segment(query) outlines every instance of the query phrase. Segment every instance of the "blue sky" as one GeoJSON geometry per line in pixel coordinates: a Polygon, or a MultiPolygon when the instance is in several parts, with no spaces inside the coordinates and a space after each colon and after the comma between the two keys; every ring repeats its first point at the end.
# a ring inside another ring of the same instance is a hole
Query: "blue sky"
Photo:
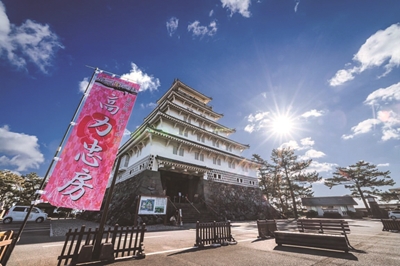
{"type": "MultiPolygon", "coordinates": [[[[225,114],[220,123],[237,130],[231,139],[251,146],[242,155],[250,159],[255,152],[268,160],[272,149],[290,145],[302,159],[313,158],[313,168],[324,177],[330,177],[337,166],[344,167],[363,160],[373,163],[383,171],[390,170],[398,188],[400,181],[400,1],[368,1],[218,0],[189,1],[185,0],[124,1],[120,0],[75,1],[25,0],[0,0],[0,100],[0,169],[8,169],[22,174],[33,172],[44,175],[78,104],[82,96],[82,90],[94,71],[87,64],[128,78],[142,85],[127,130],[132,132],[154,108],[156,102],[169,88],[175,78],[213,98],[211,104],[216,112],[225,114]]],[[[314,184],[315,196],[343,195],[350,193],[340,186],[330,190],[321,184],[314,184]]]]}

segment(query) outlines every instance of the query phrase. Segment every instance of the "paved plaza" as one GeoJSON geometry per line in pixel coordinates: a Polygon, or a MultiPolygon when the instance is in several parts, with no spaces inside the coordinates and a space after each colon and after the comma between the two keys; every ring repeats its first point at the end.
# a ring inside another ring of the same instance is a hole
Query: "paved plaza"
{"type": "MultiPolygon", "coordinates": [[[[149,230],[146,234],[144,243],[145,247],[146,258],[139,260],[118,260],[112,263],[97,263],[88,265],[113,265],[117,266],[138,265],[225,265],[328,265],[400,265],[400,233],[383,231],[381,222],[377,220],[348,220],[351,231],[349,238],[350,244],[356,249],[348,253],[342,252],[290,246],[277,246],[274,239],[261,240],[257,239],[258,232],[256,222],[232,222],[232,234],[238,244],[219,247],[208,247],[201,249],[194,247],[195,239],[195,224],[187,224],[182,227],[158,226],[149,226],[149,230]]],[[[57,265],[57,257],[61,251],[64,237],[52,236],[39,243],[23,244],[17,244],[8,264],[9,266],[42,265],[57,265]]],[[[280,220],[278,224],[278,230],[295,230],[296,221],[280,220]]],[[[75,220],[71,223],[85,223],[85,221],[75,220]]],[[[56,227],[55,220],[52,226],[56,227]]]]}

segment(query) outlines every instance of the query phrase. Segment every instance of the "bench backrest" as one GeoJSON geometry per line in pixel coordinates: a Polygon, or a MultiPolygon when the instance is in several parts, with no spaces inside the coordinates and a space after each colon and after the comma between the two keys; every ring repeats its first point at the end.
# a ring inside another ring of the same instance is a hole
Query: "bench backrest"
{"type": "Polygon", "coordinates": [[[331,219],[298,219],[297,222],[297,226],[299,231],[302,232],[316,232],[323,233],[336,232],[340,232],[344,234],[348,234],[350,233],[350,229],[347,221],[343,220],[331,219]]]}
{"type": "Polygon", "coordinates": [[[3,258],[9,246],[12,242],[13,231],[11,230],[7,230],[9,231],[4,231],[0,232],[0,266],[2,262],[3,264],[3,258]]]}

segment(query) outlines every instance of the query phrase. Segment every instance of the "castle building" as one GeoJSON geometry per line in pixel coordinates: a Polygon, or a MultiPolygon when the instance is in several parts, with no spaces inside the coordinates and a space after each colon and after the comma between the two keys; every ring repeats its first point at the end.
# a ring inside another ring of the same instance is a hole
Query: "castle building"
{"type": "Polygon", "coordinates": [[[130,139],[120,148],[118,156],[122,156],[121,162],[116,182],[116,189],[113,197],[114,207],[123,204],[133,205],[134,200],[131,195],[167,195],[173,203],[192,202],[197,203],[202,202],[217,212],[223,212],[225,216],[237,216],[247,212],[251,212],[250,216],[255,217],[259,213],[263,198],[258,185],[258,170],[261,166],[255,161],[241,157],[242,150],[249,149],[249,145],[239,143],[228,137],[236,131],[217,122],[224,115],[216,112],[209,103],[213,99],[207,96],[176,79],[170,88],[157,102],[156,108],[144,119],[143,124],[132,133],[130,139]],[[239,215],[236,209],[247,209],[239,215]],[[255,205],[259,207],[253,208],[249,205],[255,205]]]}

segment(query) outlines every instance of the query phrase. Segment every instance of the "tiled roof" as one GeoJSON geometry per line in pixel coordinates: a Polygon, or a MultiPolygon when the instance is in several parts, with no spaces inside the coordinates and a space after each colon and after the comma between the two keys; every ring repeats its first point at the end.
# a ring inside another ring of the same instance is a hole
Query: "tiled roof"
{"type": "Polygon", "coordinates": [[[344,205],[358,205],[356,201],[350,196],[332,196],[328,197],[318,197],[302,198],[302,204],[305,206],[321,206],[344,205]]]}

